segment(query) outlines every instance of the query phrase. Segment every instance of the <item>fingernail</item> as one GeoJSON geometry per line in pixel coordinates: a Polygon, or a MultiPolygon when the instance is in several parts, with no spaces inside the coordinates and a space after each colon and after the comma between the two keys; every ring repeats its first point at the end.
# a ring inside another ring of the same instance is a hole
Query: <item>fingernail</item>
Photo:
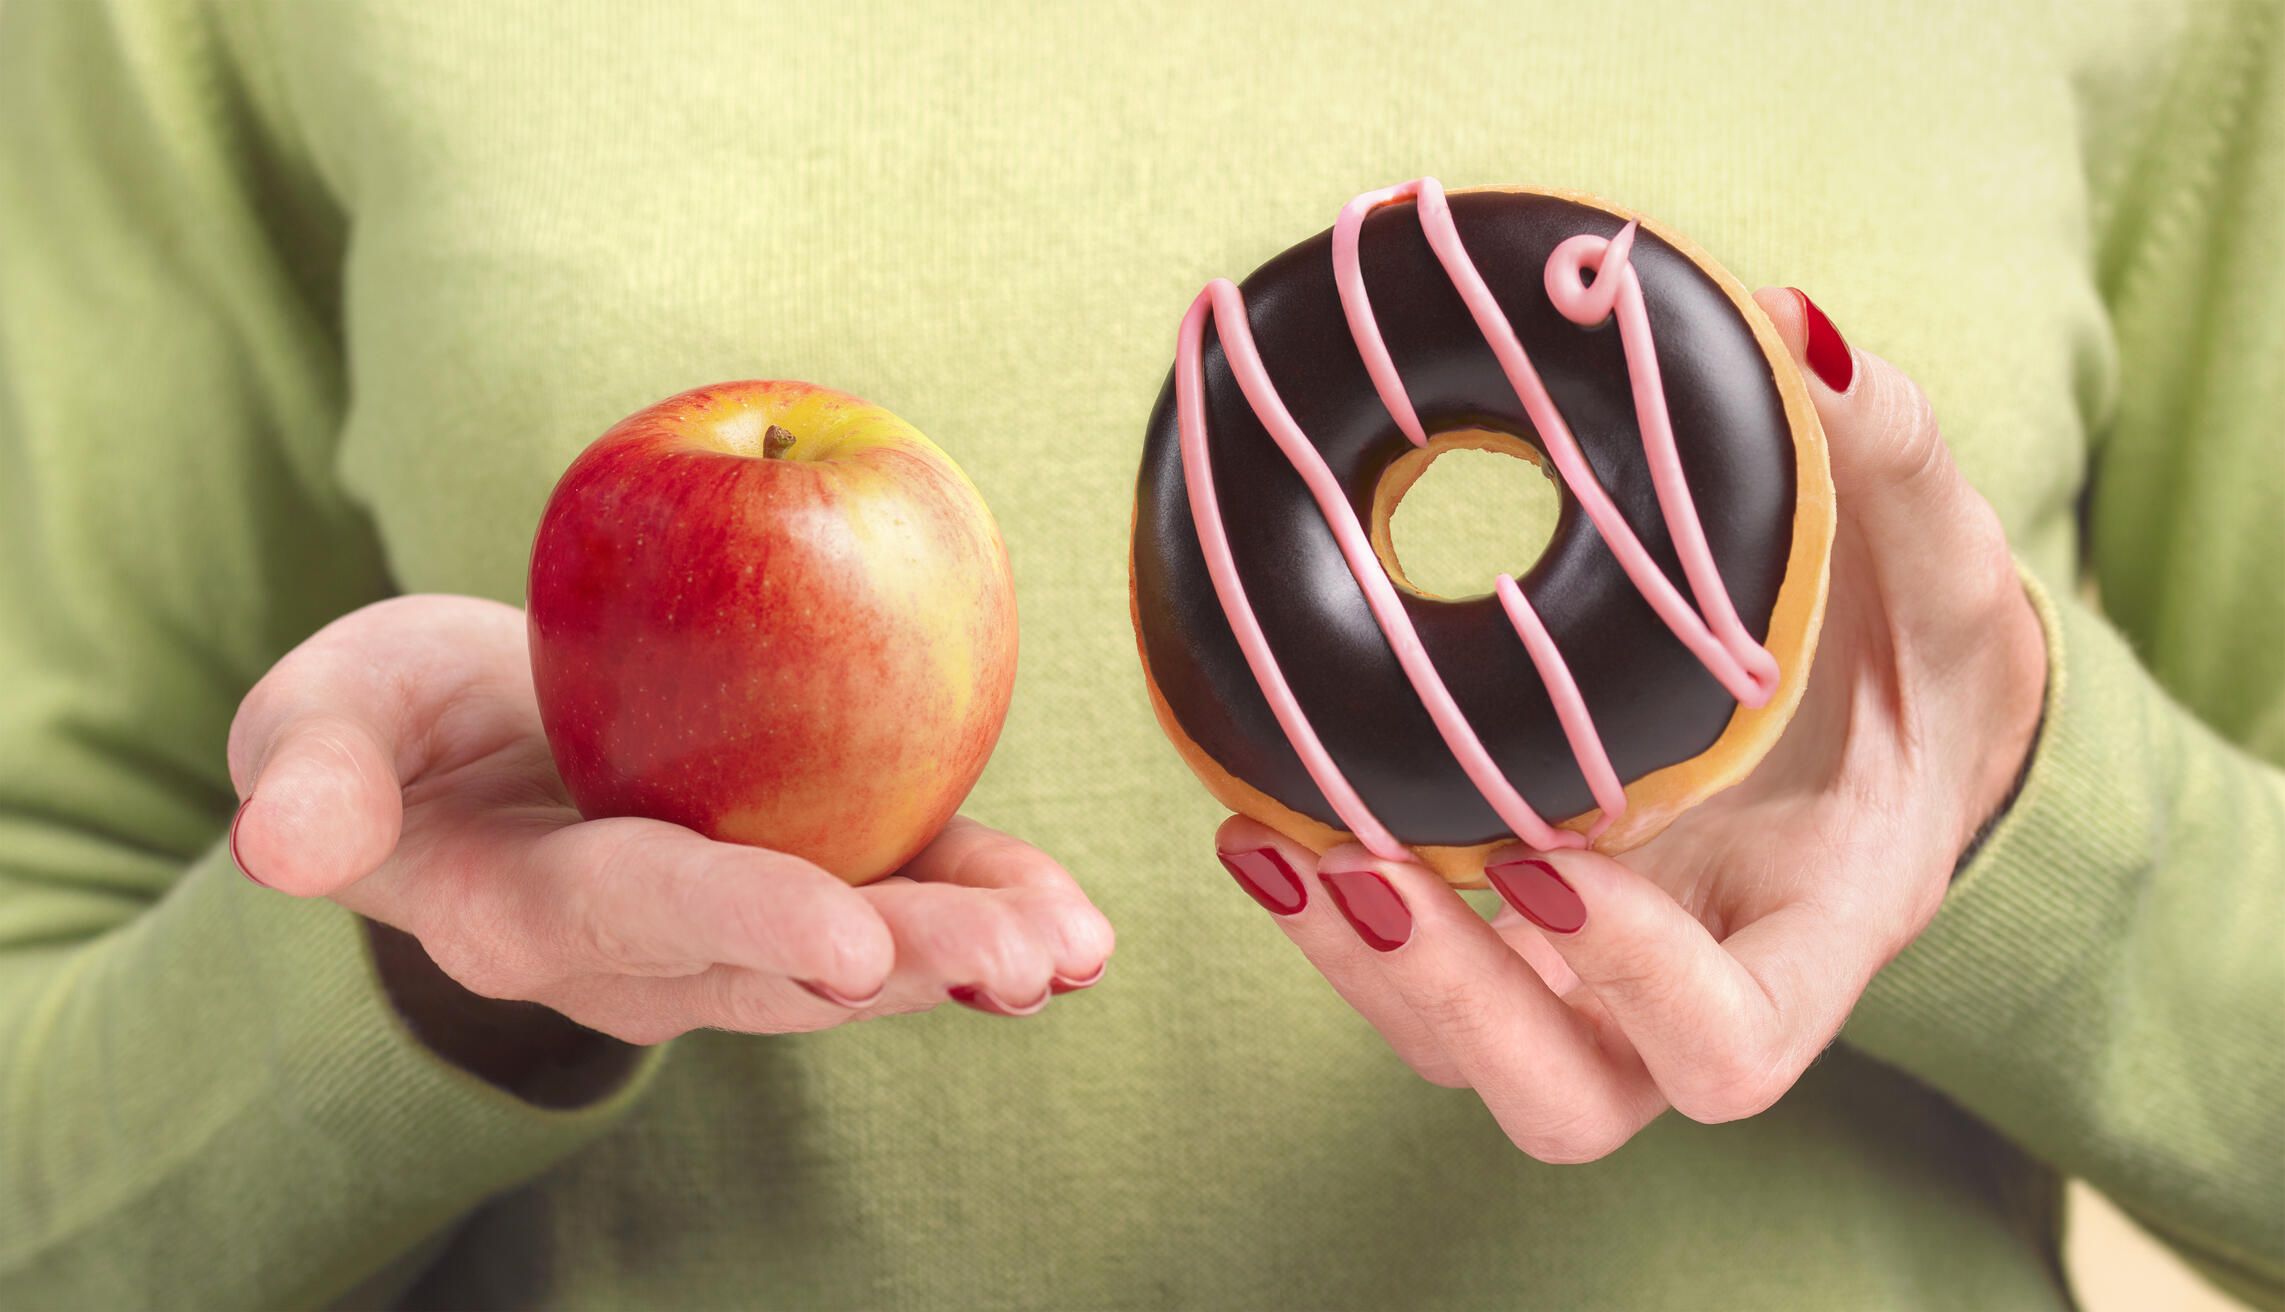
{"type": "Polygon", "coordinates": [[[1844,339],[1827,315],[1799,288],[1790,288],[1801,302],[1806,324],[1806,359],[1813,372],[1835,393],[1846,393],[1853,379],[1853,355],[1844,339]]]}
{"type": "Polygon", "coordinates": [[[948,990],[950,998],[957,1003],[987,1014],[1006,1017],[1024,1017],[1038,1013],[1046,1006],[1054,991],[1052,987],[1032,1003],[1021,1006],[1008,1006],[980,988],[972,986],[957,986],[948,990]]]}
{"type": "Polygon", "coordinates": [[[1370,870],[1330,871],[1320,869],[1318,873],[1335,905],[1364,941],[1376,951],[1387,952],[1401,947],[1411,938],[1414,922],[1411,913],[1392,885],[1378,873],[1370,870]]]}
{"type": "Polygon", "coordinates": [[[1568,934],[1578,931],[1585,924],[1586,910],[1580,897],[1546,862],[1533,859],[1519,859],[1488,866],[1485,871],[1487,879],[1508,904],[1538,927],[1551,933],[1568,934]]]}
{"type": "Polygon", "coordinates": [[[1086,976],[1074,979],[1066,978],[1060,975],[1053,977],[1050,987],[1050,994],[1059,995],[1089,988],[1100,982],[1107,971],[1107,961],[1098,966],[1093,972],[1086,976]]]}
{"type": "Polygon", "coordinates": [[[831,1004],[852,1010],[862,1010],[877,1003],[885,990],[885,983],[868,996],[860,998],[852,998],[824,984],[808,980],[796,979],[795,983],[807,992],[831,1004]]]}
{"type": "Polygon", "coordinates": [[[1265,847],[1248,851],[1218,853],[1219,860],[1246,892],[1271,913],[1282,916],[1291,916],[1300,913],[1307,905],[1307,894],[1301,881],[1279,852],[1272,848],[1265,847]]]}
{"type": "Polygon", "coordinates": [[[239,842],[239,827],[253,798],[249,795],[240,805],[235,813],[228,832],[228,850],[234,864],[249,881],[266,888],[267,884],[249,870],[240,853],[239,842]]]}

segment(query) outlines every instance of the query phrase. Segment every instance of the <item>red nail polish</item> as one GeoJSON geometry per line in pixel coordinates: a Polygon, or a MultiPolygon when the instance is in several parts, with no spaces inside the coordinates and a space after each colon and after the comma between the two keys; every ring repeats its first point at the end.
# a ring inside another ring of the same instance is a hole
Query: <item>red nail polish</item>
{"type": "Polygon", "coordinates": [[[1392,885],[1378,873],[1370,870],[1328,871],[1320,870],[1318,875],[1338,909],[1369,946],[1384,953],[1401,947],[1410,939],[1414,924],[1412,915],[1392,885]]]}
{"type": "Polygon", "coordinates": [[[1844,339],[1826,314],[1799,288],[1790,288],[1801,302],[1806,326],[1806,359],[1813,372],[1834,392],[1846,392],[1853,379],[1853,356],[1844,339]]]}
{"type": "Polygon", "coordinates": [[[1578,931],[1585,924],[1586,912],[1582,899],[1546,862],[1532,859],[1520,859],[1486,867],[1485,876],[1506,902],[1540,928],[1553,933],[1568,934],[1578,931]]]}
{"type": "Polygon", "coordinates": [[[955,1002],[987,1014],[1006,1017],[1023,1017],[1035,1014],[1044,1008],[1053,994],[1052,988],[1028,1005],[1010,1007],[980,988],[972,986],[956,986],[948,990],[949,997],[955,1002]]]}
{"type": "Polygon", "coordinates": [[[1307,895],[1304,885],[1279,852],[1273,848],[1266,847],[1248,851],[1218,853],[1219,860],[1247,893],[1273,914],[1287,916],[1298,914],[1307,906],[1307,895]]]}
{"type": "Polygon", "coordinates": [[[1087,975],[1076,979],[1068,979],[1059,975],[1053,978],[1050,987],[1050,995],[1059,995],[1089,988],[1100,982],[1107,971],[1107,961],[1087,975]]]}
{"type": "Polygon", "coordinates": [[[862,1010],[877,1003],[885,990],[885,983],[870,995],[862,998],[852,998],[824,984],[796,978],[795,983],[809,993],[831,1004],[852,1010],[862,1010]]]}
{"type": "Polygon", "coordinates": [[[239,827],[245,813],[253,799],[250,795],[239,805],[229,828],[227,845],[234,864],[245,878],[259,886],[268,887],[266,883],[253,874],[247,867],[240,854],[238,838],[239,827]]]}

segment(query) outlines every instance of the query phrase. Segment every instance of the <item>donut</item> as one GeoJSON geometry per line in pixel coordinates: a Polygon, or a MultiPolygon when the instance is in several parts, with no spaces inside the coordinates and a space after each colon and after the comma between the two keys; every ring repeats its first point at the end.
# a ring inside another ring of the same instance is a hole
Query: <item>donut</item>
{"type": "Polygon", "coordinates": [[[1486,855],[1506,844],[1621,852],[1647,841],[1688,808],[1745,777],[1777,741],[1806,686],[1824,609],[1835,508],[1824,437],[1801,375],[1747,289],[1689,241],[1644,217],[1586,195],[1513,186],[1447,192],[1426,178],[1355,197],[1330,229],[1275,256],[1239,284],[1211,281],[1182,317],[1174,364],[1148,422],[1130,537],[1130,608],[1150,700],[1163,730],[1214,798],[1319,852],[1355,840],[1383,858],[1420,860],[1460,887],[1480,884],[1486,855]],[[1432,460],[1463,447],[1506,452],[1540,465],[1560,490],[1556,529],[1536,563],[1480,597],[1437,597],[1410,584],[1390,545],[1393,510],[1432,460]]]}

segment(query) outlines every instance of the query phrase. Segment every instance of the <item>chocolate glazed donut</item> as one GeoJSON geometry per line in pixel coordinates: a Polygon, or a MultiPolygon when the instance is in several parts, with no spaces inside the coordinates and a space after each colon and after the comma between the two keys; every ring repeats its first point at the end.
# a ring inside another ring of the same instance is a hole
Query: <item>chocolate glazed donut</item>
{"type": "Polygon", "coordinates": [[[1139,647],[1161,725],[1217,798],[1319,850],[1354,836],[1384,855],[1423,859],[1457,883],[1475,883],[1489,848],[1511,841],[1620,850],[1645,840],[1688,806],[1744,776],[1772,744],[1800,698],[1821,617],[1834,511],[1822,435],[1800,378],[1769,323],[1733,278],[1677,236],[1584,196],[1506,189],[1444,193],[1424,179],[1353,201],[1336,228],[1284,251],[1236,287],[1210,285],[1185,322],[1185,347],[1150,419],[1135,505],[1130,580],[1139,647]],[[1555,534],[1531,570],[1493,595],[1450,600],[1411,587],[1389,548],[1389,514],[1429,461],[1453,447],[1492,447],[1540,462],[1563,491],[1555,534]]]}

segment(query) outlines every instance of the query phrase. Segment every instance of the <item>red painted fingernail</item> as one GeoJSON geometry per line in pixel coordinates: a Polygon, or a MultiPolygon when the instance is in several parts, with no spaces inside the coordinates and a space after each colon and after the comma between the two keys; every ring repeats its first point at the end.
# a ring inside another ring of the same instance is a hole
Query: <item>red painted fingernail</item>
{"type": "Polygon", "coordinates": [[[1010,1007],[980,988],[972,986],[957,986],[948,990],[951,1000],[986,1014],[1007,1017],[1023,1017],[1035,1014],[1045,1007],[1053,994],[1052,988],[1028,1005],[1010,1007]]]}
{"type": "Polygon", "coordinates": [[[1319,869],[1319,878],[1332,897],[1334,904],[1367,944],[1377,951],[1386,952],[1402,947],[1411,937],[1414,923],[1411,913],[1392,885],[1378,873],[1370,870],[1330,871],[1319,869]]]}
{"type": "Polygon", "coordinates": [[[240,824],[253,799],[250,795],[242,802],[235,813],[228,832],[228,849],[234,864],[245,878],[261,887],[269,887],[266,883],[252,873],[247,867],[240,853],[238,838],[240,824]]]}
{"type": "Polygon", "coordinates": [[[1220,861],[1246,892],[1273,914],[1287,916],[1298,914],[1307,906],[1307,895],[1304,885],[1279,852],[1272,848],[1266,847],[1248,851],[1217,853],[1220,861]]]}
{"type": "Polygon", "coordinates": [[[1485,867],[1486,878],[1507,903],[1541,929],[1558,934],[1574,933],[1583,927],[1587,915],[1582,899],[1546,862],[1532,859],[1519,859],[1485,867]]]}
{"type": "Polygon", "coordinates": [[[1806,324],[1806,359],[1812,370],[1835,393],[1846,393],[1853,379],[1854,364],[1851,350],[1828,316],[1799,288],[1790,288],[1801,302],[1806,324]]]}
{"type": "Polygon", "coordinates": [[[862,1010],[877,1003],[885,990],[885,983],[870,995],[862,998],[852,998],[824,984],[807,980],[795,979],[795,983],[809,993],[831,1004],[852,1010],[862,1010]]]}
{"type": "Polygon", "coordinates": [[[1100,982],[1107,971],[1107,961],[1088,975],[1077,979],[1068,979],[1059,975],[1053,978],[1050,987],[1050,993],[1054,996],[1089,988],[1100,982]]]}

